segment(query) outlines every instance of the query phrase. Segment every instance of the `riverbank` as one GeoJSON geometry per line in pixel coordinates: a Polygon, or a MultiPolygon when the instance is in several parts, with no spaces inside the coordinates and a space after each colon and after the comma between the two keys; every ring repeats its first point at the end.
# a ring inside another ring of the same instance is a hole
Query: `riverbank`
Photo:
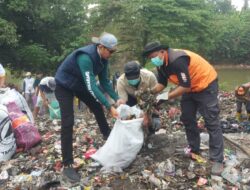
{"type": "Polygon", "coordinates": [[[228,64],[224,64],[220,65],[212,65],[217,69],[250,69],[250,65],[238,64],[240,65],[228,64]]]}

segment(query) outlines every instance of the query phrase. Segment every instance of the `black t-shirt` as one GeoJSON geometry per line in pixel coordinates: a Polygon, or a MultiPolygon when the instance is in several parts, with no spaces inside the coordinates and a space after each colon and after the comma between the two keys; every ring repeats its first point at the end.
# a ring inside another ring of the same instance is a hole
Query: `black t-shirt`
{"type": "Polygon", "coordinates": [[[158,82],[163,85],[166,86],[167,86],[169,76],[174,74],[175,75],[177,76],[179,82],[179,86],[186,87],[191,87],[191,82],[188,68],[190,60],[189,57],[183,56],[178,58],[172,63],[167,65],[165,65],[165,64],[158,69],[158,82]]]}

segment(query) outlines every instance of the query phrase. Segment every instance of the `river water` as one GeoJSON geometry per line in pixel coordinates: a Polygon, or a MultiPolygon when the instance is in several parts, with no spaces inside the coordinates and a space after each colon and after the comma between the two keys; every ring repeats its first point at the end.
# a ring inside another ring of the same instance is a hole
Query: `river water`
{"type": "Polygon", "coordinates": [[[238,85],[240,85],[247,82],[250,82],[250,69],[244,68],[216,68],[216,69],[218,73],[219,82],[220,90],[232,91],[238,85]]]}

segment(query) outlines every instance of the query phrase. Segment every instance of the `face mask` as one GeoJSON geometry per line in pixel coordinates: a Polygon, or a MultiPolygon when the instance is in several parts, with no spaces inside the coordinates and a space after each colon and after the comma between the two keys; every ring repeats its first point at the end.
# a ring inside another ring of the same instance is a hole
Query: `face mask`
{"type": "Polygon", "coordinates": [[[151,62],[156,66],[158,67],[163,65],[163,60],[159,58],[159,56],[156,57],[152,58],[151,57],[151,62]]]}
{"type": "Polygon", "coordinates": [[[128,79],[128,84],[132,86],[136,86],[140,81],[140,78],[137,79],[129,80],[128,79]]]}

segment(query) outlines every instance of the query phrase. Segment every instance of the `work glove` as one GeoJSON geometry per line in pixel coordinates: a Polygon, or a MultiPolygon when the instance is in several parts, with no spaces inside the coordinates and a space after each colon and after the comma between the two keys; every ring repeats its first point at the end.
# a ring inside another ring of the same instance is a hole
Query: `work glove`
{"type": "Polygon", "coordinates": [[[165,92],[161,94],[157,95],[156,99],[158,103],[160,100],[166,100],[164,101],[168,100],[168,96],[169,92],[167,92],[169,91],[165,92]]]}

